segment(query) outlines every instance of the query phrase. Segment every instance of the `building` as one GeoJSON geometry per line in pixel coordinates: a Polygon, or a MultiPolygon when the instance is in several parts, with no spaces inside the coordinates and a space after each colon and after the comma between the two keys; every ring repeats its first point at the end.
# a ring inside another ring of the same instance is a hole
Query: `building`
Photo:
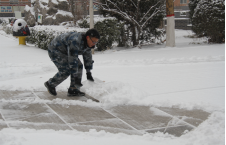
{"type": "Polygon", "coordinates": [[[24,9],[26,5],[27,5],[31,6],[31,0],[0,0],[0,17],[15,17],[15,13],[16,11],[20,11],[22,15],[23,18],[24,16],[24,9]]]}
{"type": "MultiPolygon", "coordinates": [[[[174,8],[175,24],[175,29],[178,29],[191,30],[191,22],[189,16],[189,11],[190,11],[188,6],[189,0],[174,0],[174,8]]],[[[165,26],[167,25],[167,21],[166,18],[164,20],[165,26]]]]}
{"type": "Polygon", "coordinates": [[[174,7],[175,23],[175,28],[177,29],[181,29],[190,30],[191,28],[191,23],[189,17],[189,11],[190,11],[188,6],[189,0],[175,0],[174,3],[174,7]]]}

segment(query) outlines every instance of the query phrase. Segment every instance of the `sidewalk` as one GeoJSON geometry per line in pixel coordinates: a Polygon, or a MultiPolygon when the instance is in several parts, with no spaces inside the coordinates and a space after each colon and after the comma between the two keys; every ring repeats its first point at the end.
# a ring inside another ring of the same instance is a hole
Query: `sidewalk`
{"type": "Polygon", "coordinates": [[[125,105],[112,107],[108,106],[103,107],[100,103],[93,103],[94,105],[89,105],[86,101],[91,102],[84,97],[76,98],[70,98],[66,96],[67,92],[58,92],[57,98],[51,95],[47,92],[16,91],[0,91],[0,130],[4,128],[14,128],[18,129],[25,128],[37,129],[38,130],[42,129],[65,130],[77,130],[86,132],[92,129],[96,129],[97,131],[104,130],[107,132],[141,135],[145,133],[154,133],[158,131],[171,134],[176,136],[180,136],[188,131],[194,130],[197,126],[208,118],[209,113],[201,110],[187,110],[175,108],[140,106],[125,105]],[[55,100],[58,99],[65,99],[60,101],[81,100],[83,103],[77,101],[78,103],[68,105],[65,103],[60,104],[55,100]]]}

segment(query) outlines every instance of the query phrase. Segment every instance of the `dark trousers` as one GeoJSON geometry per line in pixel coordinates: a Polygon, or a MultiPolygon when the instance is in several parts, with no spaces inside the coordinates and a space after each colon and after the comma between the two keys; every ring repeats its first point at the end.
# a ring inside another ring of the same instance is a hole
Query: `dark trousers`
{"type": "Polygon", "coordinates": [[[49,57],[50,57],[53,62],[56,66],[58,70],[58,72],[52,77],[54,78],[50,78],[48,82],[49,82],[50,86],[55,87],[58,85],[70,76],[71,76],[71,82],[70,87],[74,87],[79,88],[81,87],[81,82],[83,69],[83,65],[78,57],[77,67],[73,68],[71,68],[69,67],[68,56],[58,51],[52,51],[48,50],[49,57]]]}

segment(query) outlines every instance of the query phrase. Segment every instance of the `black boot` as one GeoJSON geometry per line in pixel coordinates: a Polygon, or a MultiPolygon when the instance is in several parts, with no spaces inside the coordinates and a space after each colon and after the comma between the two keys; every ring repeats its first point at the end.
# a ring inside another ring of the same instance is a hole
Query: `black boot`
{"type": "Polygon", "coordinates": [[[85,93],[81,92],[80,91],[79,89],[75,88],[69,88],[68,91],[67,97],[68,95],[68,97],[79,96],[85,96],[85,93]]]}
{"type": "Polygon", "coordinates": [[[48,82],[48,81],[44,83],[44,84],[48,91],[51,95],[56,96],[57,95],[56,90],[55,88],[50,86],[48,82]]]}
{"type": "Polygon", "coordinates": [[[92,76],[92,73],[90,72],[85,73],[87,74],[87,80],[94,82],[94,80],[92,76]]]}

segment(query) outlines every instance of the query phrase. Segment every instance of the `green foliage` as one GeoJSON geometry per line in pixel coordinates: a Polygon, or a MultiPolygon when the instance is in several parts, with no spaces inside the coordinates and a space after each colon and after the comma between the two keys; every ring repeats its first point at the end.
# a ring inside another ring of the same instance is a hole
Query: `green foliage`
{"type": "Polygon", "coordinates": [[[87,20],[84,19],[84,21],[83,19],[81,23],[78,23],[79,27],[84,28],[89,28],[89,22],[88,24],[87,20]]]}
{"type": "Polygon", "coordinates": [[[209,0],[205,0],[203,1],[199,1],[194,11],[194,13],[192,19],[192,29],[197,35],[201,36],[205,36],[209,37],[208,42],[221,43],[225,41],[225,7],[224,0],[213,1],[209,0]]]}
{"type": "Polygon", "coordinates": [[[139,0],[139,6],[138,4],[138,0],[122,0],[124,1],[113,0],[109,1],[101,0],[99,1],[103,4],[99,12],[105,16],[109,16],[114,17],[119,20],[123,22],[126,27],[126,28],[121,29],[121,35],[122,41],[120,41],[120,46],[121,46],[133,43],[133,46],[136,46],[138,44],[142,44],[138,42],[146,42],[142,39],[149,39],[149,40],[153,39],[152,35],[156,35],[156,30],[160,25],[163,18],[165,14],[164,0],[139,0]],[[146,34],[148,33],[146,32],[150,33],[152,34],[146,34]],[[117,13],[116,11],[117,8],[117,13]],[[128,34],[123,34],[126,33],[128,34]]]}
{"type": "Polygon", "coordinates": [[[98,50],[100,51],[104,50],[109,49],[112,47],[113,42],[119,41],[118,40],[120,33],[120,26],[116,20],[106,19],[105,20],[101,22],[97,22],[94,26],[95,30],[96,28],[100,34],[101,38],[99,41],[99,43],[97,45],[98,50]]]}
{"type": "Polygon", "coordinates": [[[42,31],[38,31],[34,29],[31,28],[30,31],[31,35],[28,37],[26,37],[26,41],[27,43],[36,44],[34,45],[42,49],[47,50],[48,48],[49,43],[55,38],[54,35],[55,31],[52,31],[48,32],[44,30],[42,31]]]}
{"type": "Polygon", "coordinates": [[[190,20],[192,20],[195,9],[197,5],[200,0],[189,0],[189,5],[188,3],[190,11],[189,12],[189,16],[190,20]]]}
{"type": "MultiPolygon", "coordinates": [[[[102,21],[100,21],[95,23],[94,28],[97,29],[101,37],[99,41],[96,46],[98,51],[103,51],[107,49],[111,49],[113,43],[118,41],[120,34],[120,30],[122,26],[119,24],[117,20],[110,19],[106,19],[102,21]]],[[[85,19],[78,23],[78,25],[82,28],[89,28],[89,23],[85,19]]]]}

